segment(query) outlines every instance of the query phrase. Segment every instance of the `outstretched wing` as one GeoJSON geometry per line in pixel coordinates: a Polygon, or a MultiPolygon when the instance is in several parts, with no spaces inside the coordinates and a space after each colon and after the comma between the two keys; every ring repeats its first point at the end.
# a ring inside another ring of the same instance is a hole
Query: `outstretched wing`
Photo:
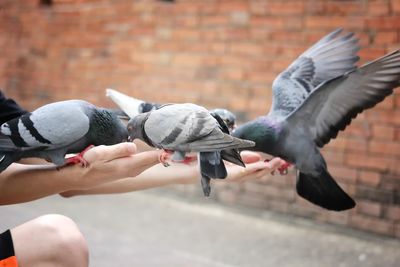
{"type": "Polygon", "coordinates": [[[358,43],[358,39],[354,37],[353,33],[341,34],[343,30],[337,29],[324,37],[302,54],[284,71],[274,80],[272,88],[273,92],[273,100],[270,114],[283,116],[287,115],[299,106],[314,89],[318,85],[323,82],[341,75],[355,68],[355,64],[360,58],[356,55],[359,49],[358,43]]]}
{"type": "Polygon", "coordinates": [[[310,130],[314,141],[319,147],[323,146],[333,138],[335,138],[340,130],[344,130],[346,126],[350,124],[352,119],[364,110],[374,106],[392,93],[394,88],[398,86],[400,82],[400,50],[397,50],[340,77],[332,79],[316,88],[304,102],[301,106],[286,118],[290,128],[295,129],[299,127],[310,130]]]}

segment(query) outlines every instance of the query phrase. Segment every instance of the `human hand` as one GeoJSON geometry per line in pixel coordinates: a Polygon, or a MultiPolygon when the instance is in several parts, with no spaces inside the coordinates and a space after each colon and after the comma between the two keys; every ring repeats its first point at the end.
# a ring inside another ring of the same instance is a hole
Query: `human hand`
{"type": "Polygon", "coordinates": [[[255,152],[246,151],[241,152],[241,156],[243,160],[246,165],[246,168],[241,167],[230,163],[226,163],[228,174],[226,181],[230,182],[243,182],[251,180],[257,180],[263,178],[266,174],[270,174],[282,166],[286,164],[286,162],[278,157],[274,158],[267,162],[263,162],[261,155],[255,152]]]}
{"type": "Polygon", "coordinates": [[[72,181],[75,185],[76,189],[87,189],[97,185],[128,177],[134,177],[155,164],[159,163],[160,151],[156,150],[148,151],[136,154],[137,148],[134,143],[122,143],[114,145],[108,146],[101,145],[88,150],[83,156],[88,163],[88,167],[84,168],[78,166],[74,166],[81,169],[78,176],[72,177],[72,181]]]}

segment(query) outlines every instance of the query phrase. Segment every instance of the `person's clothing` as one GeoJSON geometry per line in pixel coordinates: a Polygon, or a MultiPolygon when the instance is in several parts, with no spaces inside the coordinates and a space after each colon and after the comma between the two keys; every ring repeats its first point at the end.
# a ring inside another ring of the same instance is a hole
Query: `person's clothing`
{"type": "Polygon", "coordinates": [[[1,90],[0,93],[0,125],[12,119],[20,116],[26,113],[27,111],[21,108],[13,99],[7,98],[5,96],[1,90]]]}
{"type": "MultiPolygon", "coordinates": [[[[18,267],[17,259],[15,255],[11,232],[8,230],[1,234],[0,235],[0,267],[18,267]]],[[[23,109],[13,100],[5,97],[3,93],[0,90],[0,125],[12,119],[20,116],[27,112],[23,109]]]]}
{"type": "Polygon", "coordinates": [[[14,249],[13,242],[10,230],[8,230],[0,234],[0,267],[18,267],[17,259],[15,255],[14,249]]]}

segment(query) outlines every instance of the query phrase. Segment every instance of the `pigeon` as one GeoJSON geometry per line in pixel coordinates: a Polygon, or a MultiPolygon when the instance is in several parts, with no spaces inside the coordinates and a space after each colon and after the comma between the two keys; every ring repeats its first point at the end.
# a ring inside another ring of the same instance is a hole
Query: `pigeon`
{"type": "Polygon", "coordinates": [[[116,115],[108,110],[99,108],[92,104],[82,100],[68,100],[64,101],[51,103],[43,106],[30,113],[24,114],[5,123],[0,126],[0,155],[2,155],[0,163],[0,171],[5,170],[10,164],[23,158],[32,157],[42,158],[50,161],[58,166],[62,166],[66,164],[79,163],[83,166],[88,165],[82,156],[91,146],[116,144],[127,140],[128,134],[126,127],[116,115]],[[78,153],[82,152],[74,157],[65,159],[66,153],[78,153]]]}
{"type": "Polygon", "coordinates": [[[394,88],[399,85],[400,77],[400,50],[395,51],[358,68],[353,65],[359,59],[355,55],[358,49],[352,34],[340,35],[341,30],[337,30],[323,38],[298,58],[273,81],[273,104],[268,115],[259,117],[240,126],[233,132],[233,136],[254,141],[257,145],[248,149],[262,152],[279,157],[295,165],[297,172],[296,190],[299,195],[312,203],[329,210],[340,211],[350,209],[355,206],[355,202],[334,180],[328,171],[326,163],[319,149],[336,137],[339,131],[343,131],[359,113],[366,109],[371,108],[393,92],[394,88]]]}
{"type": "MultiPolygon", "coordinates": [[[[127,116],[131,118],[139,114],[151,111],[159,108],[163,104],[151,102],[146,102],[142,100],[134,98],[130,96],[124,94],[113,89],[106,89],[106,94],[117,106],[121,108],[121,111],[115,111],[122,115],[121,112],[124,112],[127,116]]],[[[215,108],[217,109],[210,110],[211,114],[215,114],[219,116],[225,123],[227,125],[230,132],[236,127],[236,118],[235,114],[228,110],[223,108],[215,108]]]]}
{"type": "Polygon", "coordinates": [[[134,98],[122,93],[117,91],[113,89],[108,88],[107,90],[106,88],[106,96],[110,98],[117,106],[121,108],[124,113],[130,118],[132,118],[138,114],[148,112],[156,109],[160,107],[162,105],[161,104],[149,102],[146,102],[142,100],[134,98]]]}
{"type": "MultiPolygon", "coordinates": [[[[206,108],[190,103],[182,104],[167,104],[162,106],[155,110],[145,113],[140,114],[130,119],[127,126],[129,135],[129,140],[140,139],[149,145],[172,153],[172,160],[178,162],[185,162],[186,157],[186,153],[195,152],[199,153],[200,170],[202,177],[202,184],[204,195],[209,196],[211,191],[209,180],[212,178],[226,178],[227,174],[223,159],[244,167],[244,163],[241,159],[237,149],[247,148],[255,145],[254,142],[237,138],[231,136],[227,127],[221,118],[217,115],[212,115],[206,108]]],[[[163,155],[160,159],[162,163],[166,162],[167,155],[163,155]]]]}
{"type": "Polygon", "coordinates": [[[222,119],[223,121],[226,125],[229,130],[229,132],[232,132],[236,127],[236,115],[232,112],[226,109],[222,108],[211,109],[210,111],[212,115],[215,115],[222,119]]]}

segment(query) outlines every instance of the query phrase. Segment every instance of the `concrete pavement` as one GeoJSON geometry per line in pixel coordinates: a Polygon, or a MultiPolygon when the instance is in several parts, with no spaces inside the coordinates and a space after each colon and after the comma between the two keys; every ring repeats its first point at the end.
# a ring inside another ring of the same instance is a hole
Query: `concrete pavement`
{"type": "Polygon", "coordinates": [[[152,190],[119,195],[78,197],[66,199],[56,196],[29,203],[0,207],[0,231],[44,214],[57,213],[68,216],[75,220],[89,243],[91,267],[131,267],[135,266],[144,267],[254,267],[277,266],[284,267],[319,266],[334,267],[381,266],[390,267],[400,266],[400,241],[353,231],[343,231],[331,226],[326,226],[300,219],[286,218],[268,212],[254,215],[217,204],[212,201],[202,198],[193,201],[167,193],[163,190],[152,190]]]}

